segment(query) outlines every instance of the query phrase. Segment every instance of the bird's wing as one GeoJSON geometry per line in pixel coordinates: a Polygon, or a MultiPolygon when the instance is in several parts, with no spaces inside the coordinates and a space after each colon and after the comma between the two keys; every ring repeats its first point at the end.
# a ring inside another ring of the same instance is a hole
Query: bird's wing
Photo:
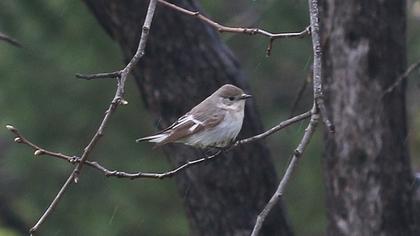
{"type": "Polygon", "coordinates": [[[160,131],[159,133],[163,133],[167,132],[171,130],[176,126],[178,126],[184,122],[188,115],[188,113],[185,114],[179,118],[178,119],[177,121],[176,121],[166,128],[160,131]]]}
{"type": "Polygon", "coordinates": [[[192,115],[191,113],[187,113],[187,114],[183,116],[174,123],[162,132],[168,133],[168,136],[158,145],[162,145],[166,143],[175,142],[179,140],[189,136],[206,129],[214,127],[222,121],[224,117],[224,113],[215,114],[207,115],[200,114],[192,115]]]}
{"type": "Polygon", "coordinates": [[[187,113],[176,121],[166,128],[162,130],[161,130],[153,135],[137,139],[136,142],[146,141],[155,140],[151,142],[155,142],[159,143],[162,141],[160,140],[165,140],[171,133],[174,128],[177,127],[184,125],[189,121],[186,119],[188,115],[188,113],[187,113]]]}

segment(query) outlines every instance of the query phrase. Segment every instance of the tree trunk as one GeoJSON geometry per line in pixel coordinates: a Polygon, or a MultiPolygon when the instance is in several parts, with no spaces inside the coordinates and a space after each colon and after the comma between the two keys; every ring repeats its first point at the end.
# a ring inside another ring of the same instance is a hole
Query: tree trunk
{"type": "MultiPolygon", "coordinates": [[[[160,122],[160,129],[168,126],[184,113],[225,83],[231,83],[247,90],[249,89],[236,59],[220,39],[217,32],[197,19],[190,17],[158,4],[157,10],[151,29],[145,56],[135,69],[134,74],[147,108],[160,122]]],[[[249,235],[255,222],[257,215],[272,195],[277,184],[276,174],[266,146],[261,141],[253,144],[242,146],[226,154],[219,159],[187,170],[176,177],[179,192],[183,197],[191,229],[191,235],[249,235]]],[[[89,8],[112,38],[120,45],[126,62],[130,60],[137,48],[140,31],[148,1],[138,1],[84,0],[89,8]]],[[[177,166],[189,160],[200,158],[204,155],[196,149],[181,145],[167,145],[163,148],[172,165],[177,166]]],[[[264,228],[263,235],[292,235],[280,204],[274,211],[264,228]]],[[[252,136],[262,131],[262,126],[252,102],[247,104],[244,125],[240,137],[252,136]]],[[[188,9],[197,10],[196,4],[190,0],[173,1],[188,9]]]]}
{"type": "Polygon", "coordinates": [[[327,108],[331,113],[336,129],[336,134],[326,133],[326,147],[325,168],[327,191],[328,221],[328,235],[355,235],[359,236],[378,235],[414,235],[413,188],[413,180],[408,151],[405,98],[405,82],[392,92],[383,96],[384,90],[394,82],[404,71],[406,67],[406,4],[404,0],[369,1],[363,0],[342,1],[336,0],[322,0],[322,24],[323,58],[327,108]]]}

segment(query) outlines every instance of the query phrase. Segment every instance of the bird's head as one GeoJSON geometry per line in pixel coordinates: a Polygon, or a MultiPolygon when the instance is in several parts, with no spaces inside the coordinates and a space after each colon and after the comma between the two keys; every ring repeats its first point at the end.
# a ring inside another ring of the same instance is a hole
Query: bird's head
{"type": "Polygon", "coordinates": [[[239,109],[243,109],[245,102],[245,100],[252,97],[252,96],[247,94],[241,89],[235,86],[230,84],[226,84],[217,90],[214,94],[217,98],[219,105],[220,103],[222,107],[229,109],[233,109],[237,110],[239,109]]]}

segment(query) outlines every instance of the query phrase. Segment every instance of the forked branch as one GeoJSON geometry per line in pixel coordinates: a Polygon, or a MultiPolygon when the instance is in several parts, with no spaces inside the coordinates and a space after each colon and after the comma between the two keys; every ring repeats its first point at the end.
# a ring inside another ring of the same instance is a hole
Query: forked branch
{"type": "Polygon", "coordinates": [[[321,73],[322,53],[320,40],[320,36],[319,9],[318,0],[309,0],[309,13],[311,25],[311,34],[313,49],[313,81],[314,99],[317,106],[319,110],[322,120],[324,124],[331,133],[335,132],[335,128],[332,122],[330,121],[328,113],[324,103],[324,97],[322,80],[321,73]]]}
{"type": "Polygon", "coordinates": [[[168,2],[164,0],[158,0],[159,3],[182,13],[196,18],[216,29],[218,31],[222,33],[224,32],[235,33],[240,33],[250,35],[261,35],[270,38],[266,51],[267,55],[271,54],[272,47],[274,40],[282,38],[302,38],[306,36],[310,35],[311,31],[310,25],[303,30],[299,32],[283,33],[274,33],[258,28],[236,27],[231,27],[220,24],[203,15],[198,11],[191,11],[168,2]]]}
{"type": "MultiPolygon", "coordinates": [[[[117,77],[117,88],[114,97],[105,113],[105,115],[101,122],[99,127],[87,146],[84,149],[80,158],[72,172],[44,213],[34,226],[30,229],[30,233],[34,234],[46,219],[53,211],[65,192],[73,181],[77,183],[81,169],[100,139],[103,135],[105,127],[106,127],[111,116],[120,104],[127,104],[127,102],[123,99],[125,83],[133,67],[144,54],[144,51],[149,31],[155,10],[156,6],[157,0],[150,0],[149,6],[146,14],[139,44],[137,51],[131,60],[126,66],[125,68],[118,72],[118,76],[114,73],[109,73],[110,76],[117,77]]],[[[43,153],[40,148],[34,152],[39,155],[43,153]]],[[[54,153],[56,157],[63,157],[65,156],[54,153]]],[[[96,75],[97,78],[103,77],[104,73],[100,75],[96,75]]],[[[24,139],[19,140],[24,142],[24,139]]],[[[13,128],[12,126],[7,128],[13,128]]]]}
{"type": "Polygon", "coordinates": [[[265,220],[268,215],[280,199],[289,180],[293,172],[297,167],[298,162],[316,129],[320,115],[322,120],[330,132],[334,132],[334,127],[328,116],[327,111],[324,104],[323,95],[321,71],[322,61],[322,54],[320,42],[319,27],[319,15],[318,0],[308,0],[309,4],[309,9],[312,33],[311,34],[312,39],[314,60],[313,67],[313,107],[311,111],[311,119],[299,144],[292,156],[292,158],[286,170],[286,171],[279,184],[276,191],[263,209],[257,217],[251,236],[256,236],[258,235],[265,220]]]}

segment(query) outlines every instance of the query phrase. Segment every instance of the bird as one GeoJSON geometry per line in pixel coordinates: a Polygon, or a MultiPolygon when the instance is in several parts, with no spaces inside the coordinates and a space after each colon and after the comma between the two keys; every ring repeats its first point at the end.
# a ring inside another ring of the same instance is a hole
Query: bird
{"type": "Polygon", "coordinates": [[[149,136],[137,139],[136,142],[146,141],[156,143],[154,147],[158,147],[168,143],[180,143],[199,148],[224,148],[232,144],[241,130],[244,117],[245,100],[253,96],[247,94],[241,89],[231,84],[225,84],[204,100],[178,119],[170,126],[154,135],[149,136]]]}

